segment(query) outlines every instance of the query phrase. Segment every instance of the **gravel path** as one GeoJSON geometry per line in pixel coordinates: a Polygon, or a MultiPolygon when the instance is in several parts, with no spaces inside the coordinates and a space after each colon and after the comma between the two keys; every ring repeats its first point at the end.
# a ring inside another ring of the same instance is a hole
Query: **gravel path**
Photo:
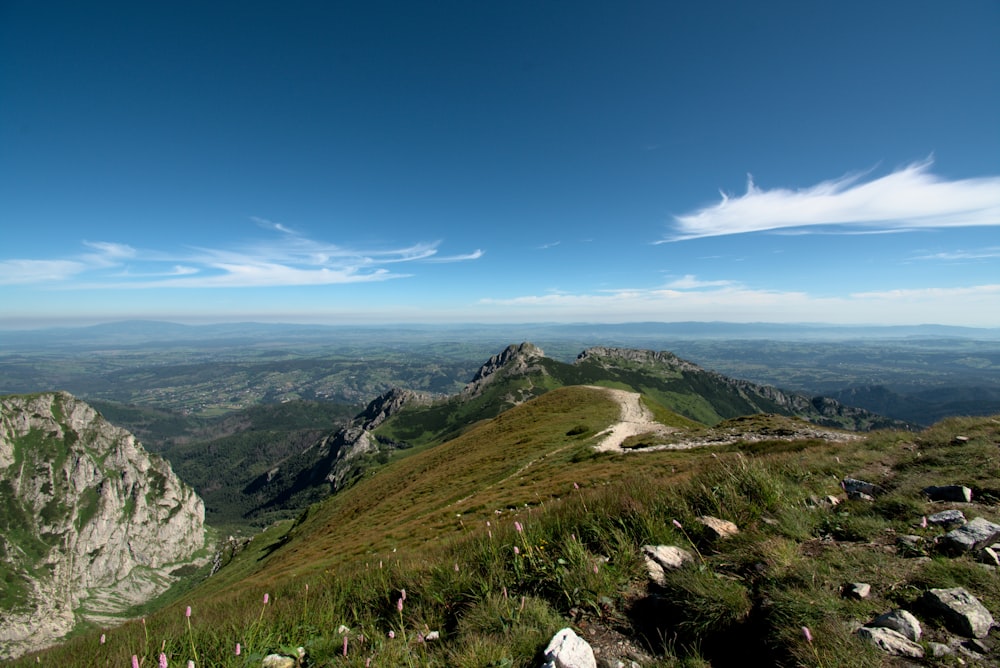
{"type": "Polygon", "coordinates": [[[605,451],[626,452],[621,446],[629,437],[641,434],[652,433],[659,435],[665,435],[675,430],[655,421],[652,412],[643,405],[639,393],[616,389],[596,387],[605,392],[618,402],[621,408],[621,413],[619,421],[604,431],[598,434],[602,439],[596,447],[597,451],[605,451]]]}

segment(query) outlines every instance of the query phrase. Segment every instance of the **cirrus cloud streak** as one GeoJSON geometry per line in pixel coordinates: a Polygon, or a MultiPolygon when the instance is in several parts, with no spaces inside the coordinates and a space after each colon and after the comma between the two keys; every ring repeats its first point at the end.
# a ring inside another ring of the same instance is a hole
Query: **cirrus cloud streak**
{"type": "Polygon", "coordinates": [[[394,265],[423,262],[448,263],[476,260],[484,254],[480,249],[463,255],[443,256],[438,255],[439,242],[423,242],[402,247],[356,248],[311,239],[282,224],[256,218],[254,222],[275,235],[269,238],[231,247],[195,247],[176,251],[140,250],[121,243],[84,241],[84,250],[72,257],[53,259],[0,259],[0,285],[39,285],[48,287],[78,289],[209,288],[273,287],[341,284],[380,281],[407,277],[413,274],[390,269],[394,265]]]}
{"type": "Polygon", "coordinates": [[[862,181],[864,174],[849,175],[799,190],[758,188],[749,178],[746,194],[738,197],[722,196],[722,202],[674,217],[674,233],[662,242],[774,230],[805,229],[821,226],[845,226],[850,230],[887,231],[968,226],[1000,226],[1000,177],[994,176],[974,179],[946,180],[931,173],[932,159],[927,159],[878,178],[862,181]]]}

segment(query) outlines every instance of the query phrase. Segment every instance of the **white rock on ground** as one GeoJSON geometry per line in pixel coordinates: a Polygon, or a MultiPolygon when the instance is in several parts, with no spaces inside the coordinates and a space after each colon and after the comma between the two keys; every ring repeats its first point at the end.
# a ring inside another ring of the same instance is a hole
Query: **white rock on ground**
{"type": "Polygon", "coordinates": [[[596,658],[590,645],[570,628],[565,628],[556,633],[546,648],[542,668],[597,668],[596,658]]]}

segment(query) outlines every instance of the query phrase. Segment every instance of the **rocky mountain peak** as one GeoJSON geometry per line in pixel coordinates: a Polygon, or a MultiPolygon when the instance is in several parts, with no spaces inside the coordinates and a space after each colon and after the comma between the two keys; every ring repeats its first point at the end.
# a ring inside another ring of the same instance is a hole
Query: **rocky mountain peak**
{"type": "Polygon", "coordinates": [[[189,561],[205,544],[204,505],[200,498],[174,475],[169,463],[145,451],[132,434],[105,421],[91,406],[66,393],[0,397],[0,496],[5,501],[0,517],[0,573],[7,584],[0,624],[0,656],[11,656],[49,644],[70,631],[81,620],[99,621],[157,596],[173,582],[170,572],[189,561]]]}
{"type": "Polygon", "coordinates": [[[499,353],[491,357],[478,370],[463,392],[468,395],[478,394],[482,387],[493,380],[501,370],[514,373],[524,373],[535,367],[535,362],[544,357],[544,352],[537,346],[529,342],[523,342],[519,344],[512,344],[499,353]]]}
{"type": "Polygon", "coordinates": [[[576,362],[591,361],[607,366],[612,366],[623,361],[648,366],[658,366],[680,371],[691,371],[702,370],[698,365],[680,358],[668,351],[658,351],[597,346],[586,349],[577,356],[576,362]]]}

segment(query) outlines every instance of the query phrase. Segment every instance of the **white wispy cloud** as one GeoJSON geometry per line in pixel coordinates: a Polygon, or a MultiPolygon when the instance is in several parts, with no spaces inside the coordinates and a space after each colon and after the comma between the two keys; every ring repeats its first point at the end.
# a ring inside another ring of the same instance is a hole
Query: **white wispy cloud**
{"type": "Polygon", "coordinates": [[[48,260],[12,259],[0,261],[0,285],[16,285],[46,282],[56,282],[68,280],[87,270],[89,266],[83,262],[71,260],[48,260]]]}
{"type": "Polygon", "coordinates": [[[941,252],[916,256],[914,259],[921,260],[958,261],[989,259],[1000,258],[1000,246],[996,246],[973,250],[961,250],[941,252]]]}
{"type": "Polygon", "coordinates": [[[1000,295],[1000,284],[861,292],[839,296],[817,296],[805,291],[788,291],[759,289],[728,281],[700,281],[692,278],[687,289],[676,285],[645,289],[626,288],[589,293],[550,293],[501,299],[491,298],[479,300],[481,305],[495,310],[503,309],[512,317],[570,321],[624,322],[630,320],[760,322],[820,322],[840,324],[917,324],[935,322],[988,327],[1000,327],[1000,318],[995,308],[1000,295]],[[705,289],[709,283],[717,283],[717,287],[705,289]]]}
{"type": "Polygon", "coordinates": [[[433,263],[446,263],[461,262],[479,259],[485,254],[483,250],[477,249],[471,253],[460,255],[436,257],[438,256],[428,257],[426,261],[433,263]]]}
{"type": "Polygon", "coordinates": [[[723,194],[721,202],[675,217],[672,234],[664,242],[772,230],[808,229],[818,226],[841,226],[850,231],[890,231],[967,226],[1000,226],[1000,176],[948,181],[931,173],[932,159],[904,167],[882,177],[864,180],[867,173],[848,175],[799,190],[777,188],[769,190],[759,188],[748,178],[747,193],[736,198],[723,194]]]}
{"type": "Polygon", "coordinates": [[[219,288],[322,285],[380,281],[411,276],[413,274],[389,269],[394,264],[424,262],[449,263],[477,260],[484,254],[482,250],[460,255],[442,256],[438,254],[439,242],[429,243],[424,242],[400,247],[364,248],[343,246],[310,238],[285,225],[255,217],[252,221],[272,234],[266,239],[225,247],[195,247],[178,251],[140,250],[126,244],[102,241],[83,241],[84,250],[72,257],[55,259],[16,259],[0,260],[0,284],[12,285],[43,284],[50,286],[76,288],[219,288]]]}
{"type": "Polygon", "coordinates": [[[732,281],[724,280],[702,280],[693,275],[689,274],[669,282],[665,287],[676,289],[695,289],[711,287],[723,287],[735,285],[732,281]]]}

